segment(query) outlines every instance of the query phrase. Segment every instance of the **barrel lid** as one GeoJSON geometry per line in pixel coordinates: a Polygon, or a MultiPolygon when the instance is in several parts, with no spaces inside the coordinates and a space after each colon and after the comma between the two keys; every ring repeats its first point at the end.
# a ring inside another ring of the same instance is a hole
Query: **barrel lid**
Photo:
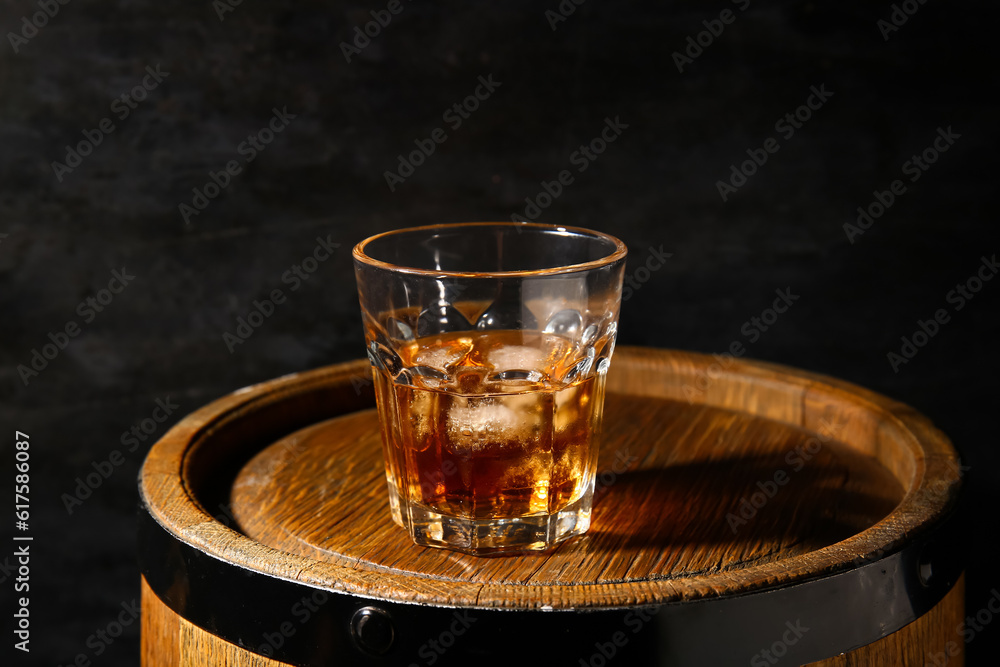
{"type": "Polygon", "coordinates": [[[151,449],[139,478],[144,510],[173,540],[237,569],[318,589],[391,602],[475,608],[532,610],[605,609],[733,596],[790,585],[847,570],[895,551],[935,526],[954,504],[961,480],[958,456],[946,437],[914,409],[849,383],[772,364],[682,352],[619,347],[609,374],[597,493],[590,532],[544,553],[488,558],[419,547],[390,518],[368,361],[346,363],[277,379],[234,392],[185,417],[151,449]]]}

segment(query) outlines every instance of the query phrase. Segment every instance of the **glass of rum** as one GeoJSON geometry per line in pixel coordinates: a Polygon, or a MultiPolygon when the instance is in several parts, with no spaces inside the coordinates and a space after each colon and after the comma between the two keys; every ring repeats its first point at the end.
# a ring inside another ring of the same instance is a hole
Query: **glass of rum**
{"type": "Polygon", "coordinates": [[[369,360],[373,368],[392,518],[419,544],[481,555],[543,549],[589,529],[603,407],[605,380],[615,343],[626,249],[621,241],[604,233],[566,226],[503,222],[450,224],[408,228],[376,235],[356,245],[353,254],[369,360]]]}

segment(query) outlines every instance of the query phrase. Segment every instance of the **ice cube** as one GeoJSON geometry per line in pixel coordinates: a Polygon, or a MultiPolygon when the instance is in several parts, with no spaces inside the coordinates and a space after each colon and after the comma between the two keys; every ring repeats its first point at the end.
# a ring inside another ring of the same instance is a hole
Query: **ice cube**
{"type": "Polygon", "coordinates": [[[558,432],[563,432],[568,428],[579,423],[580,408],[589,401],[589,396],[582,394],[579,386],[571,386],[554,394],[555,402],[555,413],[552,427],[558,432]]]}
{"type": "Polygon", "coordinates": [[[423,389],[442,389],[447,387],[449,380],[448,375],[436,369],[424,366],[415,366],[405,370],[400,373],[408,373],[411,381],[410,384],[423,389]]]}
{"type": "Polygon", "coordinates": [[[469,401],[466,406],[453,406],[447,413],[447,425],[450,441],[456,450],[477,451],[490,444],[512,439],[525,428],[517,412],[509,407],[488,398],[469,401]]]}
{"type": "Polygon", "coordinates": [[[454,340],[447,345],[422,347],[417,351],[412,360],[414,365],[423,366],[445,373],[465,358],[474,346],[471,338],[462,337],[454,340]]]}
{"type": "Polygon", "coordinates": [[[433,392],[417,391],[412,393],[408,409],[404,408],[408,413],[408,417],[403,424],[403,429],[409,429],[412,437],[412,449],[419,452],[425,451],[435,441],[434,432],[439,400],[433,392]]]}
{"type": "Polygon", "coordinates": [[[509,345],[490,350],[487,355],[487,362],[497,371],[535,371],[544,372],[546,355],[544,351],[534,347],[509,345]]]}

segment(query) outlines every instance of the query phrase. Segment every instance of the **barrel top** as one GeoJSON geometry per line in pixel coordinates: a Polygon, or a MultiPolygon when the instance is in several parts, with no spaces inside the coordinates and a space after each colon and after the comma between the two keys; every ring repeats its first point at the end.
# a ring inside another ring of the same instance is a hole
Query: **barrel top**
{"type": "Polygon", "coordinates": [[[235,566],[321,588],[401,602],[492,608],[603,608],[734,595],[797,582],[843,570],[896,549],[938,522],[955,501],[960,483],[958,456],[945,436],[911,408],[848,383],[771,364],[673,351],[620,347],[610,370],[591,531],[543,553],[484,557],[416,546],[390,518],[378,426],[367,361],[352,362],[277,379],[238,391],[187,416],[151,449],[139,480],[146,509],[161,526],[185,542],[235,566]]]}

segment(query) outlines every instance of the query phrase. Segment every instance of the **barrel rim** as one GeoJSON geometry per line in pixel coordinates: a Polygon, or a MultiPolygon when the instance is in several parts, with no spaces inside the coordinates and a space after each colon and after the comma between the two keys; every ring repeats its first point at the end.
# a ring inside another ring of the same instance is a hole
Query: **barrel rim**
{"type": "Polygon", "coordinates": [[[476,644],[505,648],[510,660],[519,657],[510,637],[537,635],[561,637],[547,661],[565,660],[567,647],[588,649],[595,636],[607,636],[608,628],[625,626],[636,634],[655,617],[651,631],[643,631],[644,664],[742,664],[760,654],[760,638],[771,636],[775,628],[802,628],[801,640],[788,646],[785,659],[804,665],[866,647],[902,629],[942,605],[946,596],[963,595],[962,555],[955,547],[967,530],[961,512],[955,511],[931,532],[910,542],[899,551],[847,571],[775,589],[709,599],[591,610],[582,615],[571,610],[458,609],[330,593],[297,582],[243,571],[171,536],[146,510],[138,517],[145,611],[160,603],[190,624],[245,651],[296,667],[321,667],[334,663],[348,667],[369,667],[373,662],[372,648],[380,655],[390,651],[397,657],[421,656],[429,637],[439,636],[463,616],[475,622],[476,644]],[[313,604],[294,632],[296,641],[285,641],[274,629],[289,628],[287,610],[301,609],[307,595],[313,604]],[[358,618],[366,614],[376,614],[384,625],[375,645],[359,633],[358,618]],[[219,600],[226,600],[226,613],[220,613],[219,600]],[[851,623],[843,624],[844,614],[851,614],[851,623]]]}
{"type": "MultiPolygon", "coordinates": [[[[346,382],[369,373],[367,360],[353,361],[282,377],[244,388],[218,399],[183,418],[151,448],[139,476],[141,496],[151,516],[169,533],[210,555],[244,569],[314,587],[370,598],[379,598],[377,591],[391,591],[391,601],[475,608],[549,609],[614,608],[635,604],[656,604],[725,596],[784,586],[846,569],[855,563],[897,550],[906,541],[927,531],[953,507],[962,483],[958,455],[948,438],[913,408],[846,381],[767,362],[730,358],[718,375],[736,381],[752,380],[801,392],[803,402],[837,399],[878,416],[881,428],[897,438],[913,459],[912,481],[899,505],[882,521],[842,541],[804,554],[741,569],[739,589],[734,591],[730,570],[678,578],[610,583],[550,584],[538,585],[443,582],[409,573],[362,570],[284,552],[264,545],[222,523],[204,509],[184,480],[189,454],[209,442],[214,431],[269,402],[288,400],[322,386],[346,382]]],[[[630,363],[657,366],[680,377],[689,377],[720,363],[716,358],[698,353],[620,346],[612,368],[627,368],[630,363]]],[[[807,422],[791,425],[809,429],[807,422]]],[[[710,391],[704,403],[713,404],[710,391]]]]}

